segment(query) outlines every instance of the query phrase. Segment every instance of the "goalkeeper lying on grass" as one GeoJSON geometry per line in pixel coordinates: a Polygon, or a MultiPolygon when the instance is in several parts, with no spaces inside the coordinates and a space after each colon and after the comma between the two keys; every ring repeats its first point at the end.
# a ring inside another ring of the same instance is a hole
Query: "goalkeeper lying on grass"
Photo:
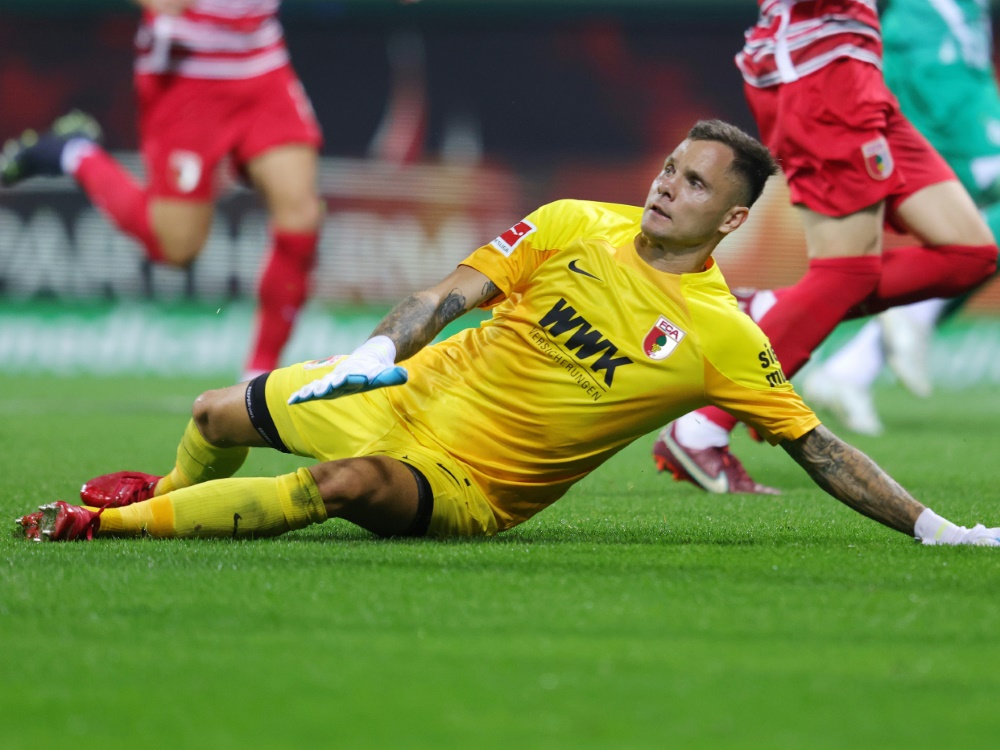
{"type": "Polygon", "coordinates": [[[125,471],[91,480],[80,490],[85,506],[56,502],[18,520],[27,538],[63,541],[103,536],[204,537],[269,537],[338,516],[383,536],[486,537],[519,524],[560,498],[569,488],[633,440],[702,405],[715,404],[756,428],[771,444],[780,444],[827,492],[864,515],[928,543],[998,544],[999,529],[957,527],[923,506],[865,456],[827,431],[786,381],[764,334],[740,311],[711,255],[720,240],[741,226],[776,166],[766,147],[733,126],[711,120],[697,123],[654,179],[644,207],[564,200],[542,207],[469,257],[442,282],[403,301],[378,325],[371,338],[350,355],[281,368],[243,384],[201,394],[177,451],[176,466],[164,477],[125,471]],[[267,447],[316,459],[318,464],[275,478],[232,478],[252,447],[267,447]],[[443,326],[476,306],[494,309],[492,319],[431,346],[443,326]]]}

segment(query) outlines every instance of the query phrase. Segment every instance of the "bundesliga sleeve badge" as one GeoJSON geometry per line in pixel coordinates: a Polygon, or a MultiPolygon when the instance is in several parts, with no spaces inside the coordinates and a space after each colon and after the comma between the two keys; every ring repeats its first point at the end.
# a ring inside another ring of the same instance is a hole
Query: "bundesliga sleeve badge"
{"type": "Polygon", "coordinates": [[[505,256],[509,257],[518,244],[527,236],[536,231],[536,227],[530,222],[526,220],[522,220],[495,239],[490,244],[505,256]]]}

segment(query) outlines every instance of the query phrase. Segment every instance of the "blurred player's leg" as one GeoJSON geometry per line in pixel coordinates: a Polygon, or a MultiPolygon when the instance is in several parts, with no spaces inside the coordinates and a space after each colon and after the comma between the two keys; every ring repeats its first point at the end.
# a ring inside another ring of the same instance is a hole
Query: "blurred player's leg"
{"type": "Polygon", "coordinates": [[[184,267],[191,263],[201,251],[209,231],[214,211],[212,202],[207,200],[186,200],[152,197],[147,187],[140,184],[123,167],[101,148],[95,145],[81,153],[75,164],[69,166],[68,173],[73,175],[92,201],[120,230],[129,235],[139,243],[150,261],[184,267]]]}
{"type": "MultiPolygon", "coordinates": [[[[983,217],[995,238],[1000,238],[1000,202],[994,202],[980,211],[983,217]]],[[[942,314],[942,319],[946,319],[962,308],[974,292],[968,292],[949,300],[942,314]]],[[[980,193],[981,200],[994,200],[1000,192],[1000,178],[998,178],[996,186],[991,185],[985,190],[980,193]]]]}
{"type": "Polygon", "coordinates": [[[94,144],[89,148],[81,149],[67,166],[67,173],[73,176],[93,203],[122,231],[135,239],[144,250],[149,260],[162,263],[165,259],[162,245],[154,230],[151,219],[149,196],[144,186],[98,145],[94,144]]]}
{"type": "Polygon", "coordinates": [[[315,262],[319,228],[322,217],[322,205],[316,190],[316,149],[304,146],[283,146],[268,151],[248,163],[247,170],[252,181],[265,197],[272,223],[272,246],[260,279],[259,302],[255,333],[246,367],[246,378],[278,367],[281,352],[290,337],[297,316],[308,295],[310,275],[315,262]]]}
{"type": "Polygon", "coordinates": [[[882,434],[884,428],[875,409],[871,388],[884,364],[881,339],[881,329],[877,321],[872,320],[828,359],[814,367],[802,384],[802,394],[809,406],[823,408],[833,412],[848,429],[861,434],[874,435],[882,434]]]}
{"type": "Polygon", "coordinates": [[[122,231],[137,241],[151,261],[183,266],[189,264],[201,250],[211,224],[213,209],[211,200],[152,198],[148,188],[140,183],[97,143],[101,129],[91,117],[78,112],[73,112],[57,120],[49,132],[39,137],[26,132],[19,140],[8,145],[0,164],[0,182],[10,185],[37,175],[70,175],[75,179],[93,203],[122,231]]]}
{"type": "Polygon", "coordinates": [[[929,349],[937,322],[948,302],[943,299],[930,299],[921,302],[889,309],[879,316],[882,344],[886,362],[901,384],[915,396],[925,398],[931,395],[933,387],[929,371],[929,349]]]}
{"type": "Polygon", "coordinates": [[[984,282],[995,272],[997,265],[997,246],[990,230],[968,193],[957,180],[952,179],[926,186],[907,197],[891,211],[893,224],[913,234],[923,242],[921,246],[894,248],[883,252],[882,275],[874,294],[849,314],[854,317],[880,312],[889,308],[936,297],[952,297],[968,292],[984,282]]]}
{"type": "Polygon", "coordinates": [[[260,278],[258,306],[255,322],[255,329],[245,370],[244,379],[278,368],[281,353],[290,338],[297,317],[308,296],[310,274],[315,262],[318,234],[314,232],[301,234],[273,231],[271,249],[260,278]]]}

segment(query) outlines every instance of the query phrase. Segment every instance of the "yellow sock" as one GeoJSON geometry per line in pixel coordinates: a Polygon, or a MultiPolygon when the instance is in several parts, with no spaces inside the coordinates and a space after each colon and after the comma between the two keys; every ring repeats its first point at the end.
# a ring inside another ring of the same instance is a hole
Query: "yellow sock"
{"type": "Polygon", "coordinates": [[[205,440],[192,419],[188,423],[177,451],[176,465],[170,473],[158,482],[154,496],[159,496],[206,481],[231,477],[242,465],[250,449],[244,447],[234,448],[220,448],[212,445],[205,440]]]}
{"type": "Polygon", "coordinates": [[[326,510],[312,475],[305,467],[293,473],[273,478],[238,478],[206,482],[174,491],[164,496],[120,508],[107,509],[102,516],[99,534],[136,536],[144,533],[154,537],[258,537],[273,536],[327,520],[326,510]]]}
{"type": "Polygon", "coordinates": [[[173,505],[169,495],[165,495],[119,508],[106,508],[101,516],[100,527],[97,533],[100,536],[140,536],[145,534],[161,538],[175,537],[173,505]]]}

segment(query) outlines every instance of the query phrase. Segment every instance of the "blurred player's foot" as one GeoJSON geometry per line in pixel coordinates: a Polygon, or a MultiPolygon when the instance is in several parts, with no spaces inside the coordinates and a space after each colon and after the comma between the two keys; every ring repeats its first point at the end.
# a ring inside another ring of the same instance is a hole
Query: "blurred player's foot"
{"type": "Polygon", "coordinates": [[[100,527],[101,510],[94,511],[82,506],[71,505],[62,501],[58,501],[40,507],[38,512],[27,515],[18,520],[27,539],[34,541],[58,541],[91,540],[100,527]]]}
{"type": "Polygon", "coordinates": [[[63,151],[67,143],[75,139],[82,139],[93,142],[100,141],[102,129],[93,117],[78,111],[74,111],[57,119],[46,133],[41,134],[29,129],[16,139],[9,140],[0,154],[0,184],[10,186],[34,176],[55,176],[63,174],[62,159],[63,151]]]}
{"type": "Polygon", "coordinates": [[[747,473],[739,459],[732,455],[728,447],[710,447],[703,450],[688,449],[678,443],[675,436],[675,423],[671,422],[663,428],[653,446],[653,457],[659,471],[670,471],[676,481],[688,481],[711,493],[723,494],[729,493],[780,494],[778,490],[755,482],[747,473]]]}
{"type": "Polygon", "coordinates": [[[108,507],[121,507],[144,501],[154,496],[156,486],[162,477],[145,473],[122,471],[94,478],[81,485],[80,496],[84,503],[90,506],[103,508],[108,507]]]}
{"type": "Polygon", "coordinates": [[[759,290],[747,287],[739,287],[731,290],[736,300],[740,310],[749,316],[756,322],[760,321],[778,300],[772,290],[759,290]]]}
{"type": "Polygon", "coordinates": [[[810,374],[802,383],[802,394],[807,404],[832,412],[845,427],[854,432],[865,435],[878,436],[885,431],[875,407],[871,391],[867,388],[834,378],[819,369],[810,374]]]}
{"type": "Polygon", "coordinates": [[[882,339],[887,364],[905,388],[918,397],[925,398],[931,395],[933,389],[929,372],[928,347],[933,332],[933,328],[916,319],[904,308],[890,308],[878,316],[882,332],[882,339]]]}

